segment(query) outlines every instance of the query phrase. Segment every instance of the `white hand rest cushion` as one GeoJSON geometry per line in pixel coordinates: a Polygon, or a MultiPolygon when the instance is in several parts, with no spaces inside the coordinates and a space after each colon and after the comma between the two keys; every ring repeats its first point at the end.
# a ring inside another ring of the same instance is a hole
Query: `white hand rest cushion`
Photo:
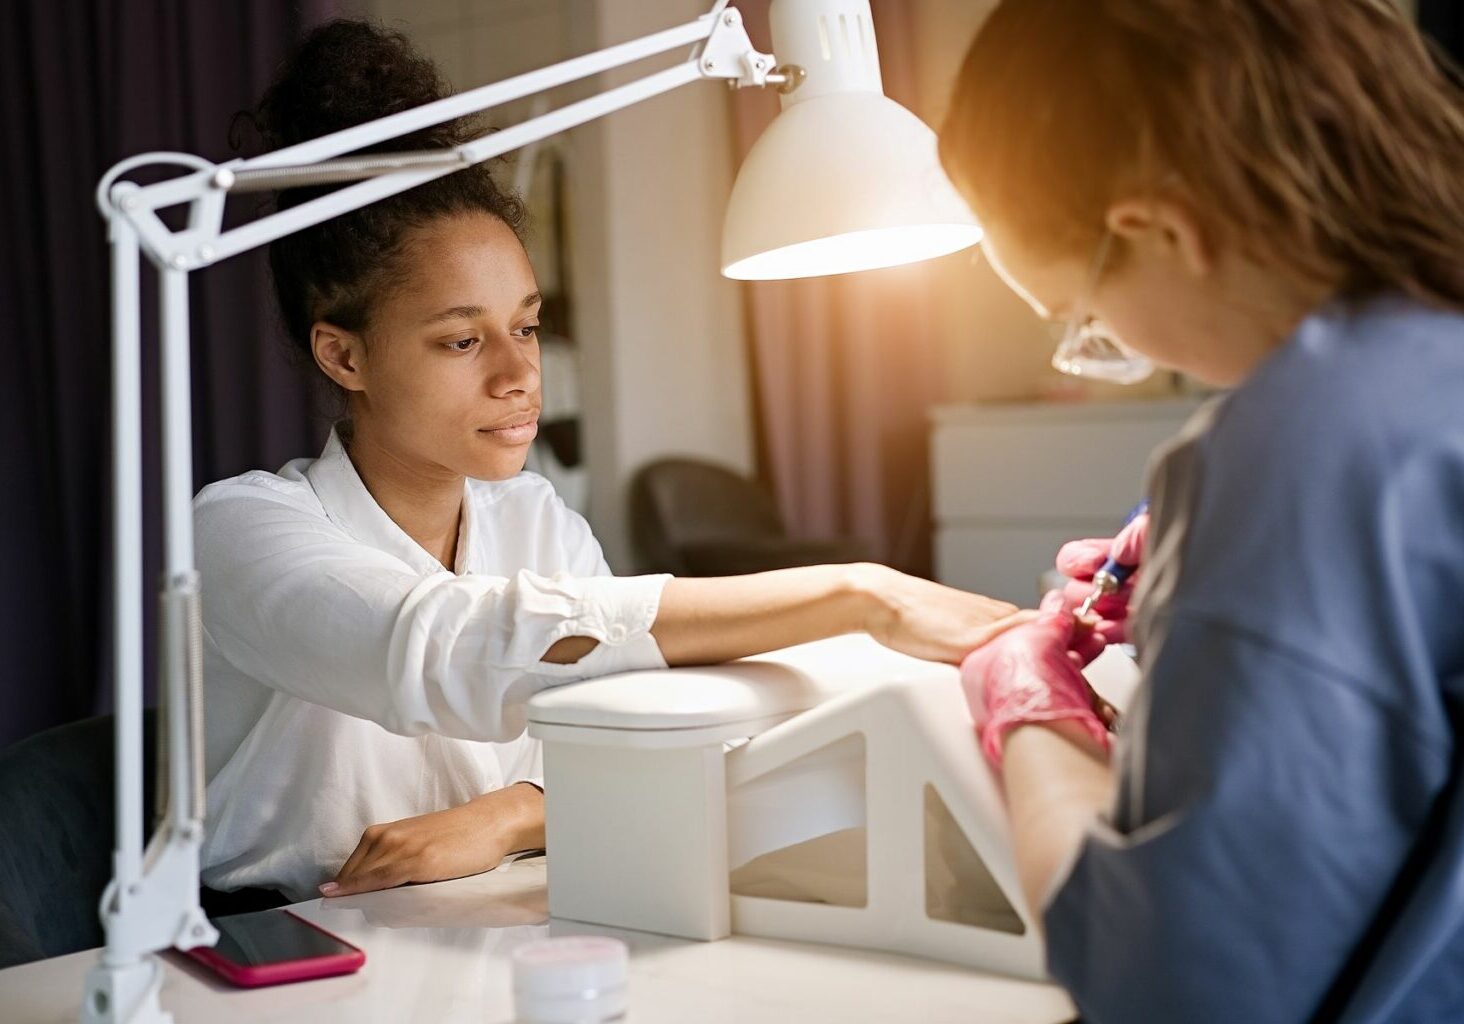
{"type": "Polygon", "coordinates": [[[715,727],[797,714],[841,694],[899,681],[953,682],[959,675],[954,667],[912,658],[884,648],[865,634],[853,634],[785,649],[723,665],[625,673],[562,686],[539,693],[529,703],[529,721],[535,724],[623,730],[676,730],[715,727]]]}

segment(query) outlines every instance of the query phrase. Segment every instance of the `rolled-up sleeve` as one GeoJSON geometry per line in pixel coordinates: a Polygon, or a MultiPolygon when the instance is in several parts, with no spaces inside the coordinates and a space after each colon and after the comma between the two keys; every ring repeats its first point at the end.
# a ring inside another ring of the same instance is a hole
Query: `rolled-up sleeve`
{"type": "Polygon", "coordinates": [[[379,724],[396,733],[411,735],[433,732],[463,739],[505,741],[524,731],[526,698],[547,687],[608,673],[666,666],[651,632],[667,576],[612,577],[546,576],[525,570],[508,577],[439,573],[423,576],[387,553],[357,542],[332,525],[286,502],[262,498],[213,503],[204,497],[194,506],[200,566],[204,581],[204,619],[211,643],[239,670],[277,690],[379,724]],[[583,635],[600,643],[576,665],[552,665],[540,660],[558,640],[583,635]]]}

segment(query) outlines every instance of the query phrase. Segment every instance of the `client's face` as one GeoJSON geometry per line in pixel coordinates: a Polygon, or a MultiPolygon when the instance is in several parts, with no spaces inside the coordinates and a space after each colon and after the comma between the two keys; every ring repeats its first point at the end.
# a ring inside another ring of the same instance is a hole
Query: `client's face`
{"type": "Polygon", "coordinates": [[[476,213],[443,218],[416,230],[408,239],[403,261],[408,270],[374,311],[368,335],[360,391],[352,396],[351,412],[358,431],[369,430],[373,441],[416,469],[490,480],[508,478],[521,471],[536,432],[541,401],[540,360],[537,334],[540,296],[526,252],[511,228],[492,215],[476,213]]]}

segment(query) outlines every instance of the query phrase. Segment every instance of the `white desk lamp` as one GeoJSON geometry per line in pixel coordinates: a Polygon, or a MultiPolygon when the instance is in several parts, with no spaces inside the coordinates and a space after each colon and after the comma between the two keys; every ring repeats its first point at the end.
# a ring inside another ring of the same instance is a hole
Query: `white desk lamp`
{"type": "Polygon", "coordinates": [[[199,584],[193,556],[188,291],[187,274],[276,239],[699,79],[721,79],[736,87],[776,85],[783,94],[783,111],[747,157],[729,204],[723,249],[724,275],[758,279],[813,276],[886,266],[942,255],[978,242],[981,232],[939,168],[933,132],[883,95],[868,0],[775,0],[772,7],[773,38],[784,64],[753,48],[737,11],[719,0],[709,13],[689,23],[261,156],[215,164],[189,154],[151,153],[124,160],[103,176],[96,194],[112,249],[114,590],[117,830],[113,877],[100,906],[108,944],[86,983],[84,1021],[161,1024],[173,1018],[159,1007],[160,950],[211,944],[218,938],[196,901],[204,812],[199,584]],[[165,562],[160,647],[167,772],[159,826],[144,850],[142,826],[142,480],[139,253],[144,251],[159,272],[165,562]],[[448,150],[344,156],[368,146],[535,94],[683,46],[695,46],[692,56],[676,65],[448,150]],[[329,194],[226,231],[221,224],[228,194],[333,182],[355,182],[329,194]],[[149,164],[182,165],[192,172],[146,187],[119,178],[149,164]],[[156,212],[182,203],[190,207],[186,228],[172,232],[156,212]]]}
{"type": "Polygon", "coordinates": [[[978,243],[982,232],[940,168],[934,133],[914,115],[884,95],[868,2],[861,0],[775,0],[770,11],[772,39],[789,78],[780,83],[781,111],[744,158],[727,205],[722,248],[722,272],[730,278],[759,280],[807,277],[875,269],[946,255],[978,243]]]}

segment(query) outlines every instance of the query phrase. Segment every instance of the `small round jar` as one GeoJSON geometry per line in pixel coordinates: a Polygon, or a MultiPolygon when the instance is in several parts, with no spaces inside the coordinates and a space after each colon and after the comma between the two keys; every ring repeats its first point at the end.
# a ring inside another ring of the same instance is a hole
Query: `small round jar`
{"type": "Polygon", "coordinates": [[[515,1013],[516,1024],[604,1024],[624,1019],[627,1009],[627,988],[628,946],[618,939],[594,936],[574,936],[536,941],[519,948],[512,954],[515,1013]]]}

